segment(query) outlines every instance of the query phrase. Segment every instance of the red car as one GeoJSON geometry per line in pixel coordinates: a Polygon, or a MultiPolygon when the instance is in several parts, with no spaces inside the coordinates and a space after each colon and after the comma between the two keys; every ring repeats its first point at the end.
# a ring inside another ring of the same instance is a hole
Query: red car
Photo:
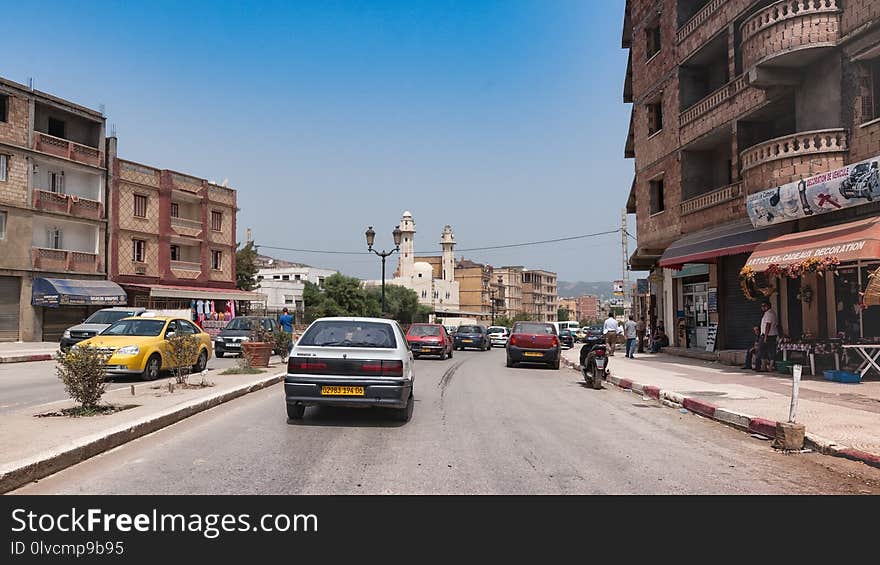
{"type": "Polygon", "coordinates": [[[412,351],[414,359],[422,355],[438,355],[442,361],[453,356],[453,340],[442,324],[417,323],[411,325],[406,334],[406,339],[412,351]]]}
{"type": "Polygon", "coordinates": [[[540,322],[516,322],[506,347],[507,351],[507,367],[514,367],[523,362],[548,364],[554,369],[559,369],[561,351],[559,338],[553,324],[540,322]]]}

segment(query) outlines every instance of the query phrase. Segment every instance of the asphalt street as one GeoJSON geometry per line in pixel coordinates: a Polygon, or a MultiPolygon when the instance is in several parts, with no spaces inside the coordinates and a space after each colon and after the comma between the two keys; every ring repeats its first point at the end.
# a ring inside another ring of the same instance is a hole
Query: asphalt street
{"type": "Polygon", "coordinates": [[[587,389],[579,374],[568,369],[505,368],[502,348],[484,352],[458,352],[448,361],[426,358],[416,361],[415,408],[413,419],[405,424],[393,421],[384,411],[346,408],[309,408],[301,422],[287,422],[282,385],[277,385],[217,407],[20,489],[17,493],[322,494],[789,494],[880,493],[876,483],[864,482],[854,470],[859,464],[813,453],[786,454],[773,451],[768,442],[693,414],[686,414],[608,385],[604,390],[587,389]]]}

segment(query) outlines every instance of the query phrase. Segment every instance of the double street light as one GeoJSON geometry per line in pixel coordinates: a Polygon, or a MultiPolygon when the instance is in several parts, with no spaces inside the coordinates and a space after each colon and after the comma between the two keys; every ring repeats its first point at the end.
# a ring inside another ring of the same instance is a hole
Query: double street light
{"type": "Polygon", "coordinates": [[[382,313],[386,314],[385,283],[385,268],[386,258],[395,252],[399,252],[399,247],[401,240],[401,231],[398,224],[392,232],[395,248],[387,252],[384,249],[381,253],[372,248],[375,238],[375,232],[370,225],[365,233],[368,250],[381,257],[382,267],[381,296],[381,303],[382,313]]]}

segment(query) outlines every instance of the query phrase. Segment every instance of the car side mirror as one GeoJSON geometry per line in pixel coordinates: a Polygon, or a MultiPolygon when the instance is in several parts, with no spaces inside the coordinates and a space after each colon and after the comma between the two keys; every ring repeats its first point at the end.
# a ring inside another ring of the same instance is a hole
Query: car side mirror
{"type": "Polygon", "coordinates": [[[167,340],[168,339],[174,337],[176,334],[176,332],[172,331],[168,332],[167,332],[165,336],[167,340]]]}

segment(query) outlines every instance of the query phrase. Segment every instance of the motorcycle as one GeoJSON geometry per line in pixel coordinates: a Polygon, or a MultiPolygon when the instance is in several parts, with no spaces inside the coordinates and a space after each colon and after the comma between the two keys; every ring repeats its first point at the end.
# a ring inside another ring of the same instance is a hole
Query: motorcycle
{"type": "Polygon", "coordinates": [[[608,366],[609,362],[607,351],[607,347],[602,336],[588,336],[585,341],[585,345],[581,348],[580,355],[580,366],[587,385],[594,389],[602,389],[602,382],[609,374],[608,366]]]}

